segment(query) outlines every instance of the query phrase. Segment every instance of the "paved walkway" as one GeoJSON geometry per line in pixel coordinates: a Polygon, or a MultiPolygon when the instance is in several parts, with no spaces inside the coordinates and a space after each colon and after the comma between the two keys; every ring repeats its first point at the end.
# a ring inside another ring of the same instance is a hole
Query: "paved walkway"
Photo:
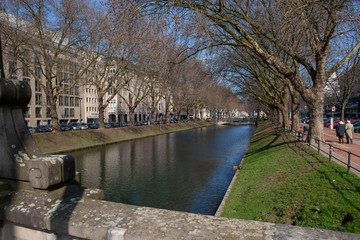
{"type": "MultiPolygon", "coordinates": [[[[327,144],[321,144],[321,150],[322,154],[328,157],[329,151],[329,145],[332,144],[332,150],[333,160],[337,162],[341,165],[347,167],[349,152],[351,152],[351,166],[359,170],[359,171],[352,169],[351,171],[360,176],[360,133],[353,133],[353,144],[346,144],[346,136],[344,139],[344,144],[340,144],[336,135],[335,130],[331,130],[330,128],[324,127],[324,139],[327,144]]],[[[301,129],[309,124],[301,124],[301,129]]],[[[317,145],[313,147],[317,149],[317,145]]]]}

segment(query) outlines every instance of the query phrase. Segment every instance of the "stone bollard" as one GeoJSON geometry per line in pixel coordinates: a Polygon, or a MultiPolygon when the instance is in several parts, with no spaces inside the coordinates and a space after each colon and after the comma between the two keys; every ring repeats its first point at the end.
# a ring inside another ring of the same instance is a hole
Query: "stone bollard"
{"type": "Polygon", "coordinates": [[[24,81],[0,79],[0,178],[13,180],[30,181],[32,188],[46,189],[54,185],[65,182],[75,178],[75,160],[70,156],[47,156],[43,154],[34,141],[26,126],[23,112],[31,98],[31,87],[24,81]]]}

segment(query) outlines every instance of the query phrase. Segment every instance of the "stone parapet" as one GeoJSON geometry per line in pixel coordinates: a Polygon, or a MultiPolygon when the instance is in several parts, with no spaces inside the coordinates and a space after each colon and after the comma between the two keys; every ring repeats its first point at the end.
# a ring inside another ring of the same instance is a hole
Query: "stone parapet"
{"type": "MultiPolygon", "coordinates": [[[[3,235],[7,237],[11,229],[25,230],[30,229],[38,236],[39,232],[43,232],[44,239],[149,239],[317,239],[360,239],[360,235],[326,230],[244,220],[224,218],[166,210],[135,206],[99,200],[99,190],[84,189],[63,200],[56,200],[48,196],[37,198],[35,193],[17,191],[16,196],[2,208],[4,224],[3,235]],[[39,200],[31,202],[31,197],[39,200]]],[[[62,192],[67,192],[66,187],[62,192]]]]}

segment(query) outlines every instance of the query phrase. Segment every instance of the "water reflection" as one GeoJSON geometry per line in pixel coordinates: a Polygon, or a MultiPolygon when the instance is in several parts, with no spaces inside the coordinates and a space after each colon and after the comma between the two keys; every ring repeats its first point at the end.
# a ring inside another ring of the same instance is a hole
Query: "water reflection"
{"type": "Polygon", "coordinates": [[[105,199],[111,201],[197,213],[208,214],[214,214],[234,174],[232,166],[239,164],[246,150],[254,130],[252,126],[245,125],[237,127],[222,126],[197,129],[188,131],[168,134],[149,138],[85,150],[70,153],[75,157],[77,170],[82,173],[83,186],[103,189],[105,193],[105,199]]]}

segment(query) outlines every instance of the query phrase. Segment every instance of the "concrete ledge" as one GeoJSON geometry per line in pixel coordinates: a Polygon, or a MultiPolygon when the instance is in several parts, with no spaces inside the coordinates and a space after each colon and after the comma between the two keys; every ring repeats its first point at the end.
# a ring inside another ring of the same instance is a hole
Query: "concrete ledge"
{"type": "MultiPolygon", "coordinates": [[[[136,206],[110,202],[89,198],[95,190],[88,189],[81,194],[62,201],[50,202],[44,206],[43,201],[35,202],[27,198],[23,201],[18,197],[5,205],[2,209],[4,216],[4,222],[8,224],[15,223],[14,227],[19,226],[42,232],[48,237],[57,236],[61,239],[68,239],[64,237],[87,239],[200,239],[317,239],[360,239],[360,235],[319,229],[307,228],[269,223],[217,217],[136,206]]],[[[6,229],[2,231],[11,231],[6,229]]]]}

